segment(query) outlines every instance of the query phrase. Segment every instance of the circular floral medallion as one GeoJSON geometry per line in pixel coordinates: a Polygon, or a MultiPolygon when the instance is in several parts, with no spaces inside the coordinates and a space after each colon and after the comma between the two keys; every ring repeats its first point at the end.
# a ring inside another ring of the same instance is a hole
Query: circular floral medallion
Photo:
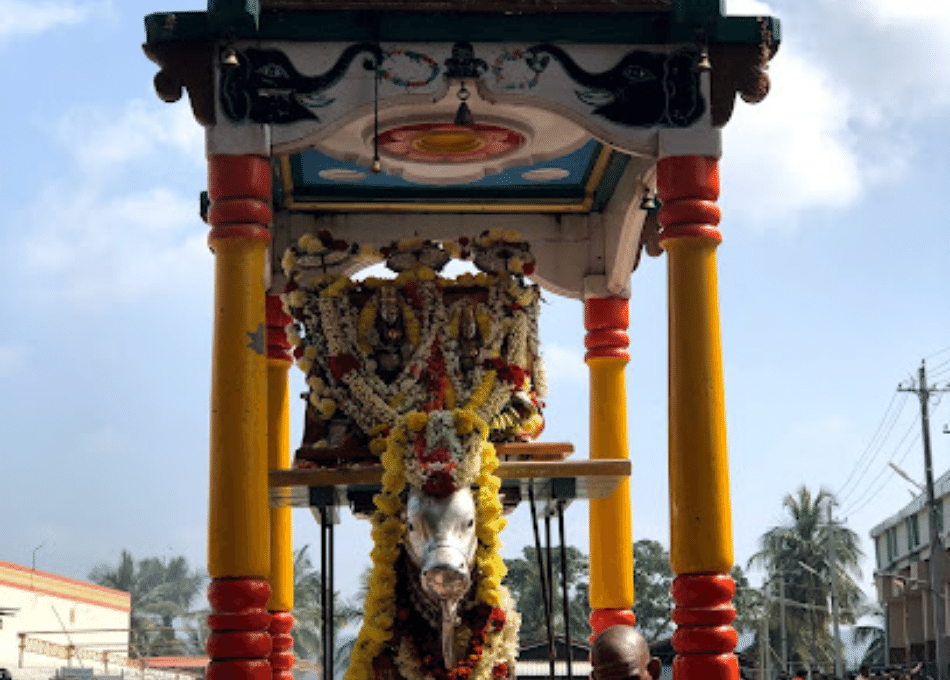
{"type": "Polygon", "coordinates": [[[526,140],[524,135],[511,129],[495,125],[476,124],[469,126],[460,126],[450,123],[420,123],[397,127],[381,133],[379,137],[379,147],[381,152],[390,157],[417,161],[458,163],[490,159],[505,155],[524,145],[526,140]]]}

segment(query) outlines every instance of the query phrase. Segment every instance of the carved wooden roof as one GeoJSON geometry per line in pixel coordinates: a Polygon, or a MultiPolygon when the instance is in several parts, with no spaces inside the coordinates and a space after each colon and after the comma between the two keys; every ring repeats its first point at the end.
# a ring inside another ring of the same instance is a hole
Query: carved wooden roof
{"type": "Polygon", "coordinates": [[[468,12],[533,13],[576,12],[608,12],[619,13],[669,10],[673,0],[261,0],[261,9],[286,10],[332,10],[387,11],[468,12]]]}

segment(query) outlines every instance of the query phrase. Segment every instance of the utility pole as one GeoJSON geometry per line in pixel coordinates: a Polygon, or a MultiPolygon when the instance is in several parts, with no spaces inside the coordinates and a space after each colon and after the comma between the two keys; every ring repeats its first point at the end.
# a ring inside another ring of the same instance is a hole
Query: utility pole
{"type": "Polygon", "coordinates": [[[832,511],[833,499],[829,499],[827,506],[828,536],[828,556],[830,576],[831,602],[835,654],[834,661],[834,676],[842,679],[844,667],[840,631],[840,621],[838,587],[835,546],[835,527],[832,517],[832,511]]]}
{"type": "Polygon", "coordinates": [[[763,585],[764,605],[761,623],[760,640],[760,673],[759,680],[770,680],[770,675],[768,671],[769,659],[769,627],[770,599],[769,595],[771,587],[771,582],[767,581],[763,585]]]}
{"type": "Polygon", "coordinates": [[[931,452],[928,404],[931,393],[950,391],[947,387],[940,389],[927,385],[925,362],[922,360],[918,375],[918,384],[908,386],[898,385],[898,391],[915,393],[919,397],[921,408],[922,437],[923,441],[931,553],[929,563],[929,585],[931,593],[934,616],[934,631],[937,672],[937,680],[946,680],[946,663],[944,645],[944,639],[946,631],[945,615],[943,561],[944,553],[938,525],[938,510],[935,498],[933,470],[931,452]]]}
{"type": "Polygon", "coordinates": [[[789,676],[788,651],[788,645],[786,625],[785,600],[785,585],[784,572],[780,572],[779,576],[780,596],[780,633],[782,661],[782,669],[785,674],[789,676]]]}

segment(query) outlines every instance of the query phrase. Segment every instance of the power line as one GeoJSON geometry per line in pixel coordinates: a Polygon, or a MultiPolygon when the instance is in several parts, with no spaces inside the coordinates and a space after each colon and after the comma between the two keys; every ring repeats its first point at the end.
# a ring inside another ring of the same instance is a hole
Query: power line
{"type": "Polygon", "coordinates": [[[930,359],[942,353],[950,351],[950,345],[938,350],[924,357],[925,360],[930,359]]]}
{"type": "MultiPolygon", "coordinates": [[[[874,500],[885,486],[894,478],[886,477],[882,483],[871,491],[871,488],[887,473],[896,474],[886,463],[878,475],[869,483],[867,492],[862,496],[853,500],[844,512],[845,515],[850,515],[864,508],[870,501],[874,500]]],[[[910,425],[897,445],[888,463],[900,464],[906,459],[915,444],[920,438],[919,431],[908,444],[903,453],[898,458],[896,453],[919,421],[918,415],[910,425]]]]}
{"type": "Polygon", "coordinates": [[[850,496],[857,492],[861,481],[872,467],[879,454],[883,451],[886,444],[907,402],[907,398],[905,394],[899,403],[899,409],[895,411],[887,425],[884,434],[879,438],[874,446],[872,454],[868,460],[863,465],[859,463],[856,468],[860,468],[860,472],[855,479],[851,490],[844,493],[838,498],[840,503],[845,503],[850,496]]]}
{"type": "MultiPolygon", "coordinates": [[[[892,394],[891,399],[873,435],[865,449],[859,457],[848,476],[835,494],[840,500],[846,488],[856,472],[862,468],[862,462],[866,455],[870,452],[882,429],[899,394],[896,392],[892,394]]],[[[906,394],[902,399],[906,401],[906,394]]]]}

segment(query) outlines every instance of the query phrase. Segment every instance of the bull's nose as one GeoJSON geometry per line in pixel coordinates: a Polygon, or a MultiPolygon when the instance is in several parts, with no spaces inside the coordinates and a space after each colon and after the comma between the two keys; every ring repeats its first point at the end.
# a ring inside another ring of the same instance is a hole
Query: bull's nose
{"type": "Polygon", "coordinates": [[[463,570],[463,564],[457,568],[449,567],[434,567],[426,571],[422,576],[424,588],[432,595],[440,599],[460,599],[468,590],[470,583],[469,575],[463,570]]]}

